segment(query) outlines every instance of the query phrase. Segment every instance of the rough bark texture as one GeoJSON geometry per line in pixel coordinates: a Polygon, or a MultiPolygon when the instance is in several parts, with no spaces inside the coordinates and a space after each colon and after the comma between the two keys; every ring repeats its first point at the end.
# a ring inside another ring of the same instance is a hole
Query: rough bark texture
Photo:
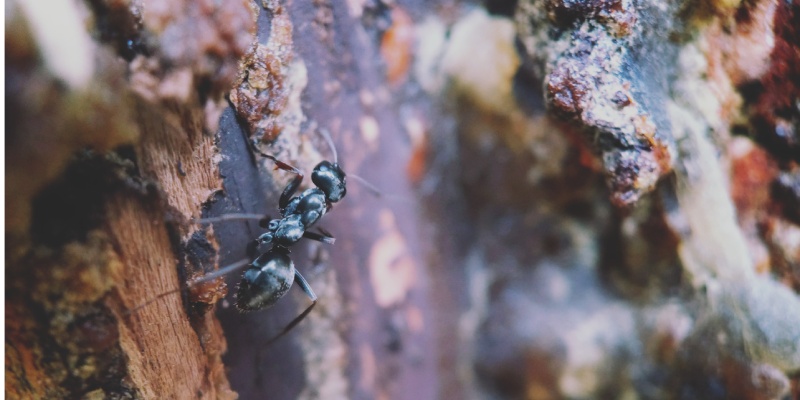
{"type": "Polygon", "coordinates": [[[800,108],[800,3],[796,1],[518,0],[479,4],[454,1],[172,1],[156,2],[90,0],[43,6],[13,0],[7,7],[6,396],[12,398],[510,398],[782,399],[800,397],[800,108]],[[384,192],[378,198],[351,176],[347,195],[319,223],[337,238],[334,246],[305,241],[293,247],[292,258],[321,300],[302,325],[273,344],[266,343],[309,303],[296,288],[270,310],[241,314],[224,299],[240,275],[188,287],[190,279],[254,255],[250,242],[263,231],[255,220],[198,224],[195,219],[233,213],[277,214],[278,195],[292,176],[253,152],[253,146],[310,173],[316,163],[334,156],[320,132],[332,135],[344,171],[364,178],[384,192]]]}

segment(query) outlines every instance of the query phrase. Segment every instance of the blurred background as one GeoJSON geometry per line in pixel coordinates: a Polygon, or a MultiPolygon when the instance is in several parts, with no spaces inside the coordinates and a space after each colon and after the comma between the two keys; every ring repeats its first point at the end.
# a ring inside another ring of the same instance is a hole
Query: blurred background
{"type": "Polygon", "coordinates": [[[721,0],[315,1],[57,0],[37,3],[9,0],[5,4],[6,197],[5,394],[14,399],[233,399],[800,399],[800,62],[800,2],[796,0],[721,0]],[[234,305],[240,272],[195,286],[187,283],[215,269],[257,256],[252,240],[265,231],[256,220],[197,221],[239,212],[279,217],[278,198],[293,176],[253,151],[257,148],[305,172],[302,189],[313,187],[309,173],[320,160],[338,161],[349,178],[346,195],[317,224],[337,238],[333,245],[304,240],[291,248],[291,259],[319,297],[319,304],[299,326],[275,342],[269,341],[310,303],[295,287],[271,309],[241,314],[234,305]]]}

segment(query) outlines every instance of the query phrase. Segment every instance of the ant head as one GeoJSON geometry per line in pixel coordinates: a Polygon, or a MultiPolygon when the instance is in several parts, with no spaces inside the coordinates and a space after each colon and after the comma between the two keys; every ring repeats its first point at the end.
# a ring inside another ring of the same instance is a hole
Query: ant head
{"type": "Polygon", "coordinates": [[[236,294],[236,307],[243,311],[251,311],[270,307],[290,289],[294,281],[295,270],[294,265],[288,254],[288,250],[280,247],[274,247],[257,258],[244,273],[236,294]]]}
{"type": "Polygon", "coordinates": [[[312,180],[315,185],[325,193],[327,199],[334,204],[346,196],[346,175],[337,163],[332,163],[328,161],[321,161],[314,169],[312,173],[312,180]]]}

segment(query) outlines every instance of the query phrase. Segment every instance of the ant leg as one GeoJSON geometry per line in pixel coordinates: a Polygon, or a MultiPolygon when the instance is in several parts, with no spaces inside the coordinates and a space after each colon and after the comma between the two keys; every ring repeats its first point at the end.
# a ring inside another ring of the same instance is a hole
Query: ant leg
{"type": "Polygon", "coordinates": [[[254,142],[253,146],[253,150],[263,157],[270,159],[276,164],[276,168],[279,169],[296,174],[295,178],[291,180],[282,193],[279,200],[279,207],[282,211],[289,203],[289,202],[301,183],[304,177],[303,173],[298,168],[279,160],[274,156],[263,152],[258,149],[254,142]]]}
{"type": "Polygon", "coordinates": [[[305,231],[302,237],[309,239],[317,241],[328,244],[334,244],[336,239],[328,234],[323,234],[309,231],[305,231]]]}
{"type": "MultiPolygon", "coordinates": [[[[202,276],[187,283],[187,287],[191,288],[201,283],[213,280],[242,268],[251,264],[250,260],[244,259],[232,264],[231,264],[211,273],[202,276]]],[[[184,289],[180,288],[162,293],[143,303],[127,311],[124,315],[130,315],[162,298],[174,294],[179,293],[184,289]]]]}
{"type": "Polygon", "coordinates": [[[282,337],[290,331],[302,321],[311,311],[317,303],[317,297],[304,277],[296,269],[295,274],[294,282],[301,287],[301,288],[312,301],[312,302],[301,314],[296,317],[280,332],[265,343],[265,345],[269,345],[282,337]]]}
{"type": "Polygon", "coordinates": [[[317,301],[317,297],[313,290],[312,290],[310,286],[303,276],[298,272],[300,271],[295,270],[295,276],[294,280],[300,287],[310,299],[313,303],[317,301]]]}
{"type": "Polygon", "coordinates": [[[239,261],[202,276],[193,280],[189,281],[188,286],[190,288],[196,285],[201,283],[210,281],[241,269],[251,264],[251,261],[248,259],[244,259],[239,261]]]}
{"type": "Polygon", "coordinates": [[[382,192],[374,185],[367,181],[363,178],[357,175],[351,173],[346,176],[353,178],[366,188],[373,196],[380,198],[388,199],[397,200],[408,203],[411,201],[408,198],[400,196],[390,194],[386,195],[382,192]]]}
{"type": "Polygon", "coordinates": [[[265,346],[271,345],[274,342],[281,338],[302,321],[311,311],[317,302],[314,301],[297,317],[290,322],[282,331],[270,339],[265,343],[265,346]]]}
{"type": "Polygon", "coordinates": [[[322,227],[318,227],[319,232],[327,236],[332,236],[332,234],[330,232],[323,228],[322,227]]]}
{"type": "Polygon", "coordinates": [[[143,303],[128,310],[124,312],[124,315],[127,316],[134,314],[141,309],[169,295],[180,293],[183,289],[175,289],[160,294],[143,303]]]}
{"type": "Polygon", "coordinates": [[[215,217],[196,219],[195,222],[202,224],[207,224],[221,222],[225,221],[244,220],[260,220],[268,219],[268,216],[261,214],[237,213],[231,213],[229,214],[225,214],[215,217]]]}

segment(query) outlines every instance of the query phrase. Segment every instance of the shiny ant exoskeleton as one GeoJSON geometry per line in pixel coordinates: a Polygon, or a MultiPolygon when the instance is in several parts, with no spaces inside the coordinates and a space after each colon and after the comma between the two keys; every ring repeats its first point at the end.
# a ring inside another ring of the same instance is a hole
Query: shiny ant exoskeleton
{"type": "MultiPolygon", "coordinates": [[[[332,244],[335,240],[332,236],[313,232],[308,230],[338,202],[346,196],[346,174],[339,166],[336,151],[330,136],[323,133],[334,155],[334,162],[322,161],[315,166],[311,175],[312,181],[316,187],[307,189],[298,195],[294,196],[304,177],[301,171],[271,155],[262,152],[254,145],[252,149],[262,156],[274,161],[276,168],[296,174],[283,191],[279,199],[279,209],[281,218],[270,220],[266,231],[256,239],[256,245],[271,245],[270,249],[263,253],[250,263],[237,263],[223,268],[192,281],[191,285],[212,280],[246,266],[241,282],[236,293],[236,307],[242,311],[255,311],[272,306],[289,291],[293,283],[297,283],[311,300],[312,304],[267,343],[275,341],[297,325],[311,310],[316,304],[317,297],[306,280],[295,267],[289,255],[289,248],[303,238],[332,244]]],[[[224,216],[205,219],[199,222],[208,223],[236,219],[262,218],[260,215],[244,214],[231,214],[224,216]]]]}

